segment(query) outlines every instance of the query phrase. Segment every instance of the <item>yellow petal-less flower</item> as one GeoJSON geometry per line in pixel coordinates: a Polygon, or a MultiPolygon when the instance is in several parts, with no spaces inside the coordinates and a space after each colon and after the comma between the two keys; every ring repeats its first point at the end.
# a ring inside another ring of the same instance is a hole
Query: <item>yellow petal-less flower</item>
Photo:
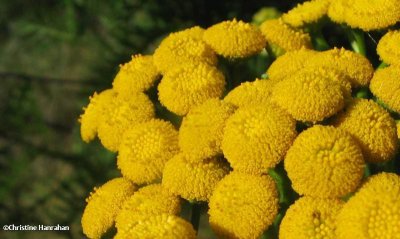
{"type": "Polygon", "coordinates": [[[252,107],[246,107],[238,109],[227,121],[222,143],[222,148],[224,155],[230,163],[232,167],[235,171],[239,171],[251,174],[261,174],[266,172],[268,168],[272,168],[281,161],[295,138],[297,134],[295,127],[296,122],[292,117],[283,110],[271,104],[252,107]]]}
{"type": "Polygon", "coordinates": [[[153,56],[144,56],[139,54],[132,56],[132,60],[120,66],[120,69],[113,81],[113,89],[124,97],[128,97],[137,93],[148,90],[152,86],[153,86],[159,75],[157,68],[153,64],[153,56]]]}
{"type": "Polygon", "coordinates": [[[91,97],[88,106],[84,109],[84,113],[80,116],[79,121],[81,124],[80,130],[83,141],[88,142],[94,139],[97,134],[101,116],[105,113],[107,106],[114,100],[112,99],[116,97],[117,93],[111,89],[107,89],[109,90],[105,90],[98,94],[96,93],[91,97]]]}
{"type": "Polygon", "coordinates": [[[321,71],[300,71],[298,73],[288,77],[284,80],[276,84],[271,96],[271,100],[284,109],[298,121],[311,122],[315,123],[316,122],[321,121],[337,113],[344,107],[346,92],[343,92],[343,86],[338,82],[331,79],[332,75],[326,75],[321,71]]]}
{"type": "Polygon", "coordinates": [[[181,209],[181,202],[179,198],[171,194],[163,188],[161,184],[153,184],[144,187],[135,192],[133,196],[126,200],[121,209],[115,220],[118,231],[126,231],[141,218],[145,216],[158,215],[164,213],[173,215],[177,215],[181,209]]]}
{"type": "Polygon", "coordinates": [[[185,199],[191,201],[208,201],[216,185],[229,171],[229,166],[221,160],[217,158],[208,158],[201,161],[191,158],[191,155],[180,153],[166,163],[163,174],[162,185],[173,193],[180,196],[185,199]]]}
{"type": "Polygon", "coordinates": [[[380,57],[385,63],[390,64],[399,64],[400,62],[400,31],[398,30],[396,31],[390,31],[383,36],[379,41],[378,45],[377,46],[377,52],[380,57]]]}
{"type": "Polygon", "coordinates": [[[361,188],[344,206],[337,218],[337,239],[368,239],[372,238],[377,239],[384,239],[388,238],[395,239],[400,239],[400,176],[393,173],[379,173],[379,174],[369,177],[366,182],[361,188]]]}
{"type": "Polygon", "coordinates": [[[199,105],[208,99],[213,98],[218,98],[223,94],[225,86],[225,79],[223,74],[216,68],[207,64],[202,63],[196,64],[191,63],[189,64],[184,64],[181,66],[170,70],[163,78],[158,86],[158,93],[160,102],[169,110],[179,115],[185,115],[194,106],[199,105]]]}
{"type": "Polygon", "coordinates": [[[326,78],[330,80],[339,84],[346,101],[350,101],[352,98],[351,94],[352,92],[351,78],[342,71],[339,71],[334,68],[325,66],[315,67],[317,66],[309,66],[302,69],[298,70],[298,74],[307,75],[317,74],[318,75],[322,75],[326,78]]]}
{"type": "Polygon", "coordinates": [[[282,15],[282,18],[284,22],[294,27],[301,27],[307,24],[316,22],[325,15],[327,14],[330,2],[330,0],[311,0],[298,5],[287,13],[282,15]]]}
{"type": "Polygon", "coordinates": [[[288,151],[284,161],[284,165],[295,191],[302,195],[324,198],[330,198],[341,197],[356,190],[361,181],[364,171],[365,164],[361,150],[356,141],[346,131],[329,126],[316,125],[300,133],[288,151]]]}
{"type": "Polygon", "coordinates": [[[154,107],[148,96],[143,93],[138,93],[129,97],[117,96],[111,104],[107,105],[108,111],[100,117],[100,124],[98,128],[98,136],[103,146],[109,150],[114,152],[118,151],[119,146],[125,132],[137,124],[144,122],[153,118],[155,114],[154,107]]]}
{"type": "Polygon", "coordinates": [[[210,157],[222,153],[221,147],[221,143],[226,120],[233,114],[235,107],[230,104],[215,98],[213,98],[196,107],[193,107],[183,119],[179,132],[179,146],[183,152],[196,155],[200,159],[210,157]]]}
{"type": "Polygon", "coordinates": [[[381,29],[386,28],[395,24],[400,20],[400,7],[397,0],[373,0],[375,1],[367,0],[336,0],[331,2],[330,8],[328,11],[328,16],[334,21],[340,23],[345,23],[354,28],[359,28],[365,31],[377,30],[381,29]]]}
{"type": "Polygon", "coordinates": [[[179,152],[178,139],[178,133],[170,122],[155,119],[148,122],[137,125],[125,133],[119,148],[119,152],[117,160],[117,164],[123,176],[135,183],[140,184],[150,183],[158,179],[161,179],[163,169],[166,162],[179,152]]]}
{"type": "Polygon", "coordinates": [[[398,139],[400,139],[400,120],[399,121],[398,120],[396,124],[397,126],[397,131],[398,139]]]}
{"type": "Polygon", "coordinates": [[[258,104],[262,105],[269,102],[271,93],[273,88],[278,81],[272,79],[264,80],[257,79],[252,82],[245,82],[238,86],[232,90],[225,96],[223,100],[234,105],[238,107],[244,107],[258,104]]]}
{"type": "Polygon", "coordinates": [[[400,68],[393,65],[376,71],[372,79],[370,84],[370,88],[371,92],[389,108],[394,111],[400,114],[400,68]]]}
{"type": "Polygon", "coordinates": [[[388,112],[386,111],[377,104],[371,100],[358,99],[353,101],[346,110],[346,111],[338,116],[334,123],[338,127],[347,131],[356,139],[362,150],[366,162],[384,162],[392,159],[398,147],[395,122],[388,112]]]}
{"type": "Polygon", "coordinates": [[[218,54],[223,56],[226,58],[241,58],[253,55],[260,52],[266,45],[266,41],[261,32],[257,27],[239,20],[234,19],[230,21],[224,21],[207,28],[204,34],[204,41],[212,47],[218,54]]]}
{"type": "Polygon", "coordinates": [[[118,232],[114,239],[151,239],[155,238],[172,239],[196,239],[196,233],[191,224],[185,220],[177,216],[168,214],[161,214],[159,215],[155,215],[144,217],[139,220],[133,225],[128,229],[122,232],[118,232]]]}
{"type": "Polygon", "coordinates": [[[347,75],[349,78],[353,87],[367,86],[372,78],[374,71],[372,64],[370,63],[368,59],[360,54],[354,52],[343,48],[335,48],[330,50],[325,51],[318,54],[312,58],[307,62],[307,66],[314,67],[326,67],[334,69],[347,75]]]}
{"type": "Polygon", "coordinates": [[[133,194],[136,189],[136,187],[127,180],[122,178],[116,178],[109,181],[97,189],[95,187],[95,192],[90,195],[86,200],[87,204],[81,220],[83,231],[88,238],[95,239],[101,238],[104,233],[114,225],[115,218],[121,209],[124,202],[133,194]]]}
{"type": "Polygon", "coordinates": [[[164,74],[168,72],[171,69],[185,63],[189,62],[198,63],[203,62],[212,65],[216,65],[217,61],[217,57],[215,52],[201,39],[205,30],[199,27],[194,27],[178,32],[172,33],[161,42],[159,46],[155,51],[153,57],[154,63],[160,72],[164,74]]]}
{"type": "Polygon", "coordinates": [[[306,197],[302,197],[289,207],[280,225],[279,232],[279,239],[308,239],[313,238],[336,239],[336,217],[340,210],[343,206],[343,202],[337,199],[326,199],[306,197]]]}
{"type": "Polygon", "coordinates": [[[285,78],[294,74],[298,71],[304,68],[309,60],[313,58],[318,52],[313,50],[301,49],[302,50],[291,51],[287,52],[276,59],[270,66],[267,71],[268,76],[272,79],[277,81],[281,81],[285,78]]]}
{"type": "Polygon", "coordinates": [[[297,50],[304,48],[308,49],[312,47],[311,44],[311,40],[310,36],[306,33],[302,32],[301,30],[297,30],[293,29],[284,23],[281,18],[275,19],[265,21],[260,27],[261,31],[269,44],[273,47],[273,45],[277,46],[285,52],[297,50]]]}
{"type": "Polygon", "coordinates": [[[232,172],[218,183],[210,199],[209,208],[209,221],[213,230],[219,237],[226,238],[259,238],[263,232],[271,225],[278,211],[278,195],[275,183],[270,176],[265,175],[261,176],[250,175],[237,172],[232,172]]]}

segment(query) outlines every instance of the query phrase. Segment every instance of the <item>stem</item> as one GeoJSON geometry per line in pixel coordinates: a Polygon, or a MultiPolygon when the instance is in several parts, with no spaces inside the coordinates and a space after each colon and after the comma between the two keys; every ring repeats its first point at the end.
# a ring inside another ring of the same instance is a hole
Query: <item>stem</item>
{"type": "Polygon", "coordinates": [[[364,56],[366,56],[366,50],[364,34],[365,33],[360,30],[354,29],[347,29],[346,33],[350,41],[351,46],[354,51],[364,56]]]}
{"type": "Polygon", "coordinates": [[[386,67],[389,65],[384,62],[381,62],[379,66],[378,65],[377,69],[381,69],[386,67]]]}
{"type": "Polygon", "coordinates": [[[194,228],[196,232],[196,234],[199,228],[201,213],[201,204],[197,203],[192,203],[192,208],[191,219],[190,221],[194,228]]]}
{"type": "Polygon", "coordinates": [[[362,88],[357,91],[359,92],[356,92],[355,97],[357,98],[361,98],[366,99],[370,98],[370,92],[368,88],[362,88]]]}
{"type": "Polygon", "coordinates": [[[367,178],[371,175],[371,168],[369,164],[367,163],[364,170],[364,177],[367,178]]]}
{"type": "Polygon", "coordinates": [[[322,51],[330,49],[330,47],[328,43],[320,30],[318,29],[313,32],[315,37],[313,39],[313,44],[315,49],[319,51],[322,51]]]}

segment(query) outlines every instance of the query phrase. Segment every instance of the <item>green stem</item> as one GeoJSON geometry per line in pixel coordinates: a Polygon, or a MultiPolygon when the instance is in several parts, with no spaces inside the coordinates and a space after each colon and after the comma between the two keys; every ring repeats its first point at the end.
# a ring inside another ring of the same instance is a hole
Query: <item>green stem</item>
{"type": "Polygon", "coordinates": [[[389,65],[384,62],[381,62],[379,66],[378,65],[377,69],[381,69],[386,67],[389,65]]]}
{"type": "Polygon", "coordinates": [[[367,163],[364,170],[364,177],[367,178],[371,175],[371,168],[369,164],[367,163]]]}
{"type": "Polygon", "coordinates": [[[346,32],[348,37],[350,41],[351,46],[354,51],[364,56],[366,56],[366,50],[364,33],[363,31],[356,29],[352,29],[348,28],[346,32]]]}
{"type": "Polygon", "coordinates": [[[314,34],[313,43],[315,50],[322,51],[330,49],[330,47],[328,43],[320,30],[316,30],[313,34],[314,34]]]}
{"type": "Polygon", "coordinates": [[[367,88],[363,88],[359,89],[355,94],[356,99],[357,98],[361,98],[366,99],[370,98],[371,95],[369,89],[367,88]]]}
{"type": "Polygon", "coordinates": [[[193,226],[193,227],[195,230],[197,232],[199,228],[201,213],[201,204],[197,203],[192,203],[191,219],[190,221],[193,226]]]}

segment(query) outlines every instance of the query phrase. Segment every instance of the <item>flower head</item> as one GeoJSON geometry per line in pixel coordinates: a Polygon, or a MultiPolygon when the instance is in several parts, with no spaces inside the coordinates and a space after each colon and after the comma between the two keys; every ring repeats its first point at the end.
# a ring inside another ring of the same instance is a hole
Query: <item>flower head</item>
{"type": "Polygon", "coordinates": [[[266,41],[261,32],[257,27],[239,20],[233,19],[235,20],[221,22],[210,27],[205,31],[204,36],[204,41],[212,47],[218,54],[223,56],[227,58],[240,58],[249,56],[257,53],[261,51],[266,45],[266,41]]]}
{"type": "Polygon", "coordinates": [[[129,130],[125,133],[119,148],[119,152],[117,160],[117,165],[124,177],[138,184],[150,183],[158,179],[161,179],[163,169],[166,162],[176,154],[179,152],[178,139],[178,133],[172,124],[162,120],[155,119],[145,123],[139,124],[129,130]]]}
{"type": "Polygon", "coordinates": [[[270,66],[267,71],[269,78],[278,81],[280,81],[302,69],[306,66],[307,62],[317,54],[317,52],[313,50],[303,49],[299,49],[301,50],[290,51],[278,57],[270,66]]]}
{"type": "Polygon", "coordinates": [[[109,181],[93,192],[86,200],[87,204],[83,214],[81,222],[84,234],[89,238],[94,239],[100,238],[104,233],[114,225],[115,218],[118,214],[124,202],[133,194],[136,189],[137,188],[127,180],[122,178],[116,178],[109,181]]]}
{"type": "Polygon", "coordinates": [[[295,120],[289,115],[281,109],[271,104],[252,107],[246,107],[238,109],[227,121],[222,142],[222,148],[224,155],[230,163],[232,167],[235,171],[239,171],[251,174],[261,174],[267,171],[267,169],[273,167],[281,161],[295,138],[297,134],[295,127],[295,120]]]}
{"type": "Polygon", "coordinates": [[[139,239],[148,238],[146,239],[154,238],[177,239],[196,239],[196,233],[191,224],[183,219],[177,216],[168,214],[160,214],[158,215],[153,215],[141,218],[134,223],[128,228],[123,231],[118,231],[117,235],[113,238],[118,239],[139,239]]]}
{"type": "Polygon", "coordinates": [[[377,70],[374,75],[371,81],[370,85],[370,89],[373,94],[382,101],[392,110],[400,114],[400,69],[396,66],[390,66],[385,68],[377,70]]]}
{"type": "Polygon", "coordinates": [[[245,82],[235,88],[231,91],[225,96],[224,101],[232,104],[238,107],[245,107],[253,105],[258,104],[262,105],[269,102],[271,93],[273,88],[278,81],[272,79],[264,80],[257,79],[252,82],[245,82]]]}
{"type": "Polygon", "coordinates": [[[154,117],[155,114],[153,105],[148,96],[143,93],[137,93],[137,94],[126,97],[119,95],[112,100],[114,101],[107,106],[107,112],[100,116],[100,123],[98,127],[98,135],[103,146],[109,150],[115,152],[117,151],[124,133],[135,125],[146,121],[154,117]]]}
{"type": "Polygon", "coordinates": [[[139,54],[133,56],[131,61],[122,65],[113,82],[113,89],[120,94],[126,97],[128,97],[132,95],[149,89],[155,82],[159,74],[157,68],[153,65],[153,56],[144,56],[139,54]]]}
{"type": "Polygon", "coordinates": [[[335,114],[344,107],[346,92],[344,92],[342,84],[332,78],[333,74],[326,75],[323,71],[300,71],[298,73],[288,77],[284,80],[276,84],[273,92],[272,93],[271,100],[291,114],[296,120],[308,122],[316,122],[321,121],[335,114]]]}
{"type": "Polygon", "coordinates": [[[328,12],[328,16],[334,21],[340,23],[345,23],[354,28],[359,28],[365,31],[377,30],[385,28],[395,24],[396,22],[400,21],[400,7],[397,0],[373,0],[375,1],[367,0],[336,0],[331,2],[330,8],[328,12]]]}
{"type": "Polygon", "coordinates": [[[199,157],[200,159],[210,157],[222,153],[221,147],[221,143],[223,135],[223,131],[226,121],[234,111],[235,107],[232,105],[216,98],[214,98],[206,101],[202,104],[196,107],[193,107],[183,119],[179,132],[179,145],[183,152],[193,154],[199,157]]]}
{"type": "Polygon", "coordinates": [[[397,127],[397,131],[398,139],[400,139],[400,121],[397,121],[396,125],[397,127]]]}
{"type": "Polygon", "coordinates": [[[184,64],[181,66],[170,70],[163,78],[158,86],[158,93],[160,102],[169,110],[179,115],[185,115],[194,106],[198,105],[211,98],[221,97],[225,87],[225,79],[223,74],[216,68],[207,64],[200,63],[198,64],[184,64]]]}
{"type": "Polygon", "coordinates": [[[344,203],[337,199],[326,199],[306,197],[302,197],[289,207],[280,225],[279,234],[279,239],[308,239],[313,238],[336,239],[336,217],[344,203]]]}
{"type": "Polygon", "coordinates": [[[379,41],[378,45],[377,46],[377,52],[380,57],[385,63],[392,64],[396,64],[400,63],[400,45],[398,44],[400,41],[400,31],[396,30],[398,31],[390,31],[383,36],[379,41]]]}
{"type": "Polygon", "coordinates": [[[162,185],[173,193],[180,196],[186,200],[207,201],[211,195],[217,183],[229,172],[229,168],[227,164],[217,158],[209,158],[199,161],[196,157],[195,159],[190,155],[182,153],[177,155],[167,162],[164,169],[162,181],[162,185]]]}
{"type": "Polygon", "coordinates": [[[340,114],[336,120],[335,125],[342,129],[346,130],[348,132],[354,137],[361,148],[365,159],[368,162],[382,162],[390,160],[394,155],[398,147],[397,142],[396,127],[394,119],[389,115],[390,114],[374,102],[370,100],[358,99],[351,103],[344,113],[340,114]]]}
{"type": "Polygon", "coordinates": [[[311,48],[311,39],[309,35],[305,33],[300,30],[295,30],[290,27],[283,22],[281,18],[275,19],[265,21],[260,27],[263,34],[267,41],[270,45],[274,45],[280,48],[285,52],[290,51],[299,50],[302,48],[311,48]]]}
{"type": "Polygon", "coordinates": [[[324,198],[328,198],[341,197],[356,190],[361,181],[364,171],[365,164],[361,150],[357,143],[346,131],[329,126],[324,126],[316,125],[299,134],[292,146],[288,151],[284,161],[284,165],[295,191],[302,195],[324,198]]]}
{"type": "Polygon", "coordinates": [[[116,218],[116,228],[120,231],[124,231],[129,229],[130,225],[134,223],[141,218],[146,216],[157,215],[164,213],[168,214],[175,215],[179,213],[181,208],[181,203],[180,199],[176,196],[171,194],[163,188],[161,184],[153,184],[144,187],[140,189],[132,196],[126,200],[116,218]]]}
{"type": "Polygon", "coordinates": [[[349,199],[340,212],[337,219],[337,238],[342,239],[352,239],[356,238],[363,239],[383,239],[387,238],[396,239],[400,238],[400,188],[400,176],[393,173],[379,173],[379,174],[369,177],[367,181],[355,195],[349,199]]]}
{"type": "Polygon", "coordinates": [[[202,39],[204,29],[198,27],[194,27],[176,33],[172,33],[161,42],[159,46],[155,51],[153,56],[154,62],[159,71],[165,74],[171,69],[180,65],[188,62],[199,63],[204,63],[214,65],[217,63],[217,58],[215,53],[202,39]]]}
{"type": "Polygon", "coordinates": [[[367,58],[361,55],[350,50],[334,48],[330,50],[322,52],[316,55],[308,61],[307,66],[320,67],[326,67],[331,68],[348,76],[350,80],[353,87],[367,86],[372,78],[374,71],[372,65],[367,58]]]}
{"type": "Polygon", "coordinates": [[[111,89],[102,91],[99,95],[95,92],[93,96],[89,98],[90,100],[88,106],[84,109],[84,113],[80,117],[79,121],[81,124],[80,130],[83,141],[88,142],[92,140],[96,137],[98,131],[98,127],[100,122],[99,118],[107,111],[108,104],[112,104],[111,103],[115,97],[116,97],[117,93],[111,89]]]}
{"type": "Polygon", "coordinates": [[[275,183],[270,176],[265,175],[261,176],[250,175],[237,172],[232,172],[218,183],[210,199],[209,208],[209,219],[211,227],[218,236],[225,238],[259,238],[263,232],[271,225],[278,212],[278,196],[275,183]]]}
{"type": "Polygon", "coordinates": [[[307,24],[311,23],[316,22],[322,17],[327,14],[330,2],[330,0],[311,0],[298,5],[287,13],[282,16],[283,21],[288,24],[294,27],[301,27],[307,24]]]}

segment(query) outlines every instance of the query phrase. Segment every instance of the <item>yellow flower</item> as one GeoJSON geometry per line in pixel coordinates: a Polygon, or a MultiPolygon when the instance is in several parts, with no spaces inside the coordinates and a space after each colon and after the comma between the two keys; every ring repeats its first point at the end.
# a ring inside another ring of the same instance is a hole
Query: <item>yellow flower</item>
{"type": "Polygon", "coordinates": [[[240,58],[249,56],[257,53],[261,51],[266,45],[266,41],[257,27],[239,20],[234,19],[230,21],[224,21],[214,25],[210,27],[205,31],[204,36],[204,41],[212,47],[218,54],[223,56],[227,58],[240,58]]]}
{"type": "Polygon", "coordinates": [[[120,66],[120,69],[113,81],[113,89],[124,97],[128,97],[139,92],[147,90],[153,86],[159,75],[157,68],[153,64],[153,56],[143,56],[139,54],[133,56],[131,61],[120,66]]]}
{"type": "Polygon", "coordinates": [[[397,126],[397,131],[398,139],[400,139],[400,120],[399,121],[398,120],[396,124],[397,126]]]}
{"type": "Polygon", "coordinates": [[[298,5],[287,13],[282,16],[283,21],[288,24],[294,27],[301,27],[307,24],[316,22],[325,15],[327,14],[330,2],[330,0],[311,0],[298,5]]]}
{"type": "Polygon", "coordinates": [[[114,225],[114,221],[121,208],[123,203],[133,194],[136,189],[137,188],[127,180],[122,178],[116,178],[109,181],[99,188],[94,191],[86,200],[87,204],[82,217],[81,224],[82,222],[83,233],[89,238],[94,239],[94,238],[98,239],[109,229],[114,225]]]}
{"type": "Polygon", "coordinates": [[[386,105],[392,110],[400,114],[400,68],[397,66],[390,66],[385,68],[377,70],[374,75],[371,81],[370,85],[370,89],[373,94],[386,105]]]}
{"type": "Polygon", "coordinates": [[[335,233],[336,227],[336,217],[343,205],[341,201],[337,199],[326,199],[306,197],[302,197],[289,207],[280,225],[279,234],[279,239],[308,239],[312,238],[335,239],[337,238],[335,233]]]}
{"type": "Polygon", "coordinates": [[[270,66],[267,71],[269,78],[277,81],[281,81],[285,78],[294,74],[298,71],[304,68],[309,60],[313,58],[318,53],[315,51],[306,49],[298,50],[287,52],[283,55],[278,57],[270,66]]]}
{"type": "Polygon", "coordinates": [[[196,107],[193,107],[183,119],[182,124],[179,130],[179,145],[183,152],[193,154],[199,157],[200,159],[210,157],[222,153],[221,147],[221,143],[226,120],[233,114],[235,107],[230,104],[215,98],[206,101],[202,104],[196,107]]]}
{"type": "Polygon", "coordinates": [[[100,122],[99,118],[106,112],[106,109],[116,96],[116,92],[111,89],[102,91],[99,95],[95,92],[93,96],[89,98],[90,100],[88,106],[84,109],[84,113],[80,116],[79,121],[81,124],[80,130],[83,141],[88,142],[92,140],[96,137],[98,131],[98,127],[100,122]]]}
{"type": "Polygon", "coordinates": [[[122,232],[118,232],[114,239],[151,239],[155,238],[172,239],[196,239],[196,233],[191,224],[183,219],[177,216],[168,214],[161,214],[159,215],[154,215],[142,218],[135,223],[129,228],[122,232]]]}
{"type": "Polygon", "coordinates": [[[227,164],[217,158],[209,158],[202,161],[192,162],[195,161],[190,155],[181,153],[174,157],[166,163],[163,174],[162,184],[165,188],[187,200],[192,201],[208,201],[215,186],[228,172],[229,168],[227,164]]]}
{"type": "Polygon", "coordinates": [[[100,123],[98,127],[98,136],[104,147],[111,151],[116,152],[118,149],[124,133],[135,125],[146,121],[154,117],[155,114],[153,105],[149,98],[143,93],[139,93],[127,97],[119,96],[113,99],[111,104],[107,105],[108,111],[100,117],[100,123]]]}
{"type": "Polygon", "coordinates": [[[361,150],[356,141],[348,133],[343,130],[335,128],[332,126],[326,126],[316,125],[304,131],[297,137],[292,146],[288,151],[284,161],[284,165],[295,191],[302,195],[324,198],[328,198],[341,197],[356,190],[361,181],[364,171],[365,164],[361,150]]]}
{"type": "Polygon", "coordinates": [[[386,111],[373,101],[362,99],[357,99],[346,110],[346,112],[340,114],[336,120],[335,125],[347,131],[354,137],[361,148],[365,159],[368,162],[384,162],[392,159],[398,147],[397,142],[396,127],[394,119],[386,111]]]}
{"type": "Polygon", "coordinates": [[[235,171],[239,171],[251,174],[261,174],[266,172],[268,168],[272,168],[281,161],[295,138],[297,134],[295,127],[296,121],[281,109],[270,104],[266,104],[260,106],[239,108],[228,120],[226,125],[222,143],[222,148],[224,155],[230,163],[232,167],[235,171]]]}
{"type": "Polygon", "coordinates": [[[342,239],[372,239],[384,239],[388,238],[393,239],[400,239],[400,176],[393,173],[381,173],[370,177],[357,193],[346,203],[340,212],[337,219],[337,238],[342,239]]]}
{"type": "Polygon", "coordinates": [[[326,67],[334,69],[347,75],[351,81],[353,87],[366,86],[368,85],[373,75],[374,70],[372,65],[367,58],[359,54],[352,51],[347,50],[343,48],[339,49],[335,48],[330,50],[322,52],[316,55],[307,62],[307,66],[314,67],[326,67]]]}
{"type": "Polygon", "coordinates": [[[176,67],[180,65],[188,62],[199,63],[206,63],[212,65],[217,65],[217,58],[215,53],[202,39],[204,29],[198,27],[194,27],[176,33],[172,33],[161,42],[159,46],[155,51],[153,57],[154,63],[160,72],[165,74],[172,68],[176,67]]]}
{"type": "Polygon", "coordinates": [[[160,185],[162,184],[153,184],[144,187],[135,193],[130,198],[126,200],[116,218],[116,228],[120,231],[125,231],[129,229],[130,225],[135,224],[139,220],[145,216],[158,215],[164,213],[173,215],[177,215],[181,209],[181,202],[179,198],[171,194],[160,185]]]}
{"type": "Polygon", "coordinates": [[[278,81],[272,79],[264,80],[257,79],[252,82],[245,82],[235,88],[231,91],[225,96],[224,101],[232,104],[238,107],[245,107],[258,104],[262,105],[269,102],[271,93],[273,88],[278,81]]]}
{"type": "Polygon", "coordinates": [[[347,93],[343,91],[343,86],[338,81],[332,80],[332,74],[326,75],[321,71],[300,71],[298,73],[288,77],[284,80],[276,84],[271,96],[271,100],[284,109],[297,120],[307,122],[316,122],[321,121],[335,114],[343,108],[345,103],[345,97],[347,93]]]}
{"type": "Polygon", "coordinates": [[[311,40],[310,36],[306,33],[302,32],[301,30],[297,30],[293,29],[284,23],[281,18],[275,19],[265,21],[260,27],[261,30],[268,43],[273,47],[273,45],[277,46],[285,52],[290,51],[299,50],[302,48],[312,48],[311,44],[311,40]]]}
{"type": "Polygon", "coordinates": [[[123,176],[135,183],[140,184],[150,183],[158,179],[161,179],[163,169],[166,162],[179,152],[178,139],[178,133],[172,124],[162,120],[155,119],[148,122],[136,125],[125,133],[120,145],[117,161],[118,168],[120,169],[123,176]]]}
{"type": "Polygon", "coordinates": [[[397,0],[373,0],[375,1],[367,0],[336,0],[331,2],[330,8],[328,12],[328,16],[334,21],[340,23],[345,23],[354,28],[359,28],[365,31],[368,31],[382,29],[393,25],[400,20],[400,7],[397,0]]]}
{"type": "Polygon", "coordinates": [[[185,115],[194,106],[201,104],[208,99],[220,97],[224,91],[225,85],[225,79],[223,74],[216,68],[207,64],[201,63],[195,64],[194,62],[189,64],[184,64],[169,71],[163,78],[158,86],[158,93],[160,102],[169,110],[179,115],[185,115]]]}
{"type": "Polygon", "coordinates": [[[276,186],[271,177],[266,175],[260,176],[249,175],[234,171],[220,181],[216,187],[210,199],[209,208],[209,219],[211,227],[218,236],[224,238],[259,238],[263,232],[271,225],[278,212],[278,196],[276,186]]]}
{"type": "Polygon", "coordinates": [[[380,57],[385,63],[392,64],[399,64],[400,62],[400,45],[398,44],[400,41],[400,31],[396,30],[398,31],[390,31],[383,36],[379,41],[378,45],[377,46],[377,52],[380,57]]]}

